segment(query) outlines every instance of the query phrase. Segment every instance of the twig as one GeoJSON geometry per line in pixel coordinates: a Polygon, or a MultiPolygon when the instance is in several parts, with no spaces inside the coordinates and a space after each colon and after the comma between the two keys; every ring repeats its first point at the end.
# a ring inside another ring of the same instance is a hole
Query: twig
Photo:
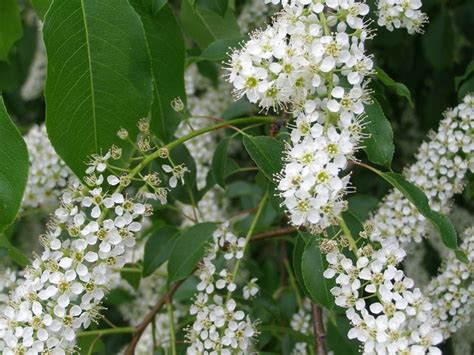
{"type": "Polygon", "coordinates": [[[179,287],[184,283],[186,279],[176,282],[173,286],[158,302],[149,312],[144,318],[142,322],[136,326],[134,330],[132,339],[127,347],[126,352],[125,350],[125,355],[133,355],[135,351],[135,348],[142,334],[145,330],[148,325],[154,320],[155,316],[167,302],[171,300],[172,297],[179,287]]]}
{"type": "Polygon", "coordinates": [[[260,234],[256,234],[251,240],[252,241],[259,241],[269,239],[275,237],[293,233],[297,231],[297,229],[293,227],[285,227],[280,229],[261,233],[260,234]]]}
{"type": "Polygon", "coordinates": [[[325,336],[326,336],[324,328],[324,323],[322,317],[322,311],[320,307],[313,303],[311,305],[312,309],[313,327],[314,330],[315,346],[318,355],[327,355],[325,344],[325,336]]]}

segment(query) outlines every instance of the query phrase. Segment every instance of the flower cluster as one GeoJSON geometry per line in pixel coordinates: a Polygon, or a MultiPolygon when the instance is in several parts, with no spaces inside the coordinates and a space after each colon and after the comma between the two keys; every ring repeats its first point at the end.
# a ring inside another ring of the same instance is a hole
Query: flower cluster
{"type": "Polygon", "coordinates": [[[357,256],[357,260],[353,261],[337,249],[327,254],[328,268],[324,273],[325,278],[335,278],[336,286],[330,290],[334,296],[337,305],[347,309],[346,315],[353,325],[347,336],[351,339],[355,338],[362,342],[364,354],[381,353],[388,353],[441,354],[440,350],[436,347],[443,339],[442,333],[437,326],[437,319],[431,316],[432,305],[419,289],[414,287],[413,280],[405,276],[404,272],[396,267],[406,255],[395,238],[384,241],[381,247],[375,250],[369,243],[354,251],[357,256]]]}
{"type": "Polygon", "coordinates": [[[46,127],[43,125],[34,125],[24,137],[28,149],[29,157],[29,175],[22,203],[22,209],[35,208],[39,208],[51,211],[54,207],[58,205],[59,198],[66,186],[68,181],[73,175],[71,171],[57,154],[51,144],[46,131],[46,127]]]}
{"type": "Polygon", "coordinates": [[[430,298],[433,305],[433,318],[439,319],[438,327],[442,330],[446,338],[457,331],[461,327],[470,321],[470,317],[474,309],[474,286],[472,277],[474,261],[474,228],[467,228],[464,234],[464,240],[460,248],[466,253],[468,260],[467,264],[458,260],[452,252],[445,262],[438,276],[432,280],[426,289],[426,293],[430,298]]]}
{"type": "Polygon", "coordinates": [[[420,10],[422,6],[421,0],[378,0],[377,5],[377,14],[378,18],[377,22],[379,26],[385,27],[392,32],[394,28],[406,28],[409,34],[419,33],[422,32],[423,25],[428,21],[427,15],[420,10]]]}
{"type": "MultiPolygon", "coordinates": [[[[201,262],[197,275],[200,281],[197,287],[198,292],[189,313],[197,318],[188,330],[187,337],[190,344],[187,351],[188,354],[243,354],[248,353],[252,342],[252,338],[256,335],[255,325],[245,313],[237,307],[237,302],[231,297],[237,288],[235,277],[236,273],[226,266],[233,261],[239,262],[243,257],[245,248],[245,239],[236,237],[230,230],[227,222],[217,228],[213,234],[213,240],[206,255],[201,262]],[[223,258],[223,263],[218,263],[219,258],[223,258]]],[[[250,295],[255,295],[255,280],[251,280],[253,291],[247,290],[250,295]]]]}
{"type": "Polygon", "coordinates": [[[357,149],[362,138],[361,116],[365,110],[363,105],[368,99],[366,76],[372,72],[373,62],[365,53],[365,41],[370,35],[364,24],[364,17],[369,11],[368,6],[362,2],[320,1],[313,3],[298,1],[283,4],[283,11],[277,15],[272,25],[263,30],[254,32],[243,48],[233,53],[229,65],[229,81],[233,84],[237,97],[244,96],[264,109],[288,108],[295,118],[294,127],[291,134],[291,143],[286,150],[286,162],[279,178],[278,188],[284,200],[284,204],[295,226],[304,226],[313,231],[319,231],[334,223],[337,217],[347,204],[342,200],[349,183],[349,176],[339,176],[357,149]]]}
{"type": "MultiPolygon", "coordinates": [[[[293,313],[290,323],[291,329],[305,335],[313,335],[313,330],[311,316],[311,305],[309,299],[304,299],[302,307],[298,309],[297,313],[293,313]]],[[[297,342],[294,347],[291,354],[294,355],[306,355],[310,353],[308,349],[308,344],[304,342],[297,342]]]]}
{"type": "MultiPolygon", "coordinates": [[[[113,160],[118,161],[121,157],[121,149],[114,146],[104,155],[93,155],[88,165],[83,184],[74,179],[62,196],[60,207],[56,209],[48,224],[46,233],[40,237],[44,250],[41,255],[35,257],[30,266],[25,270],[22,282],[14,288],[8,301],[8,306],[3,309],[0,315],[0,349],[4,355],[22,353],[35,354],[44,353],[65,354],[74,350],[76,333],[81,327],[86,328],[100,316],[101,304],[113,275],[125,264],[124,253],[135,245],[135,236],[142,228],[141,218],[151,215],[152,209],[151,205],[139,202],[132,197],[136,190],[132,182],[141,167],[145,157],[138,161],[136,167],[126,173],[114,166],[113,160]]],[[[143,196],[143,186],[152,187],[155,192],[165,188],[160,186],[160,180],[153,172],[140,177],[143,185],[139,190],[143,196]]],[[[143,134],[138,144],[143,153],[155,149],[142,142],[147,139],[148,131],[146,122],[140,120],[139,127],[143,134]]],[[[184,167],[180,165],[180,169],[172,168],[170,180],[183,173],[184,167]]],[[[123,129],[121,133],[122,138],[126,133],[123,129]]]]}
{"type": "MultiPolygon", "coordinates": [[[[474,171],[474,95],[467,95],[461,104],[445,113],[445,118],[441,121],[438,131],[430,133],[430,140],[422,144],[416,156],[416,163],[409,167],[405,173],[406,178],[424,191],[428,198],[432,209],[445,213],[449,212],[449,202],[454,195],[462,191],[466,174],[474,171]]],[[[377,212],[372,218],[372,222],[379,229],[381,237],[396,236],[403,244],[413,240],[419,242],[422,237],[426,236],[429,230],[426,226],[428,222],[398,190],[394,190],[385,197],[377,212]]]]}
{"type": "Polygon", "coordinates": [[[21,97],[26,101],[34,100],[41,96],[43,91],[46,78],[47,65],[46,49],[43,40],[42,26],[43,26],[42,22],[36,19],[38,25],[37,34],[36,47],[33,59],[26,80],[21,89],[21,97]]]}
{"type": "Polygon", "coordinates": [[[12,288],[13,289],[17,282],[18,275],[17,272],[7,267],[1,267],[0,270],[0,306],[1,308],[5,307],[8,303],[8,294],[12,288]]]}

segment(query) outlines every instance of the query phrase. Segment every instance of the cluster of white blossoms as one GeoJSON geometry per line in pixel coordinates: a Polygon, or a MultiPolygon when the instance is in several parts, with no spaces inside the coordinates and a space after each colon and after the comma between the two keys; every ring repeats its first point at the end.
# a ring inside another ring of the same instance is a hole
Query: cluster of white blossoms
{"type": "Polygon", "coordinates": [[[58,205],[59,198],[66,188],[67,182],[73,175],[71,171],[57,154],[49,141],[45,125],[33,125],[24,137],[27,146],[29,157],[29,175],[22,203],[22,209],[39,208],[49,211],[58,205]]]}
{"type": "Polygon", "coordinates": [[[445,261],[438,276],[432,280],[426,289],[426,293],[430,298],[433,305],[433,317],[439,320],[438,326],[443,332],[443,334],[446,338],[453,334],[464,325],[468,323],[474,309],[474,286],[473,282],[474,248],[474,228],[469,228],[464,232],[463,241],[460,247],[466,254],[468,259],[468,263],[460,262],[452,252],[445,261]]]}
{"type": "MultiPolygon", "coordinates": [[[[125,251],[135,245],[135,236],[142,228],[141,219],[152,214],[152,206],[132,199],[136,191],[132,185],[132,179],[136,179],[137,168],[127,173],[113,165],[121,158],[121,149],[114,146],[104,155],[93,155],[86,170],[85,185],[74,180],[61,198],[61,206],[57,208],[47,226],[47,231],[40,237],[44,250],[25,270],[21,281],[11,292],[7,306],[0,311],[0,350],[4,354],[36,354],[43,353],[64,354],[74,351],[76,332],[81,328],[85,328],[100,317],[101,303],[109,287],[109,282],[125,263],[125,251]]],[[[151,197],[165,201],[168,187],[162,187],[157,173],[146,173],[141,180],[151,197]]],[[[139,126],[142,133],[137,144],[143,155],[156,149],[165,160],[169,155],[149,145],[149,125],[141,119],[139,126]]],[[[186,168],[182,165],[173,167],[168,181],[173,186],[173,179],[181,180],[186,168]]],[[[141,197],[146,196],[143,187],[138,190],[141,197]]],[[[119,135],[123,138],[128,134],[122,129],[119,135]]],[[[144,156],[135,167],[140,167],[144,156]]]]}
{"type": "Polygon", "coordinates": [[[370,8],[363,2],[328,0],[314,3],[303,1],[283,3],[283,11],[276,16],[272,25],[253,33],[250,40],[240,49],[232,54],[228,70],[228,80],[233,84],[237,97],[244,96],[264,109],[286,108],[296,117],[291,135],[291,142],[286,151],[286,163],[279,177],[278,187],[293,225],[306,227],[312,231],[319,231],[336,222],[337,217],[347,205],[343,199],[349,183],[349,175],[340,176],[357,149],[361,140],[363,104],[368,101],[367,76],[372,72],[373,60],[365,54],[365,40],[371,36],[365,25],[364,18],[370,8]]]}
{"type": "Polygon", "coordinates": [[[419,33],[423,31],[423,25],[428,22],[428,18],[426,14],[421,11],[422,4],[422,0],[378,0],[377,7],[378,25],[386,28],[391,31],[395,28],[406,28],[409,34],[419,33]]]}
{"type": "Polygon", "coordinates": [[[37,25],[37,34],[36,47],[32,62],[26,79],[21,89],[21,97],[26,101],[34,100],[40,97],[43,93],[47,70],[47,64],[46,49],[43,40],[43,36],[42,29],[43,25],[41,21],[35,18],[37,25]]]}
{"type": "MultiPolygon", "coordinates": [[[[206,255],[201,262],[196,274],[200,281],[197,287],[198,292],[189,312],[195,319],[194,323],[188,328],[187,339],[190,344],[186,353],[195,355],[202,354],[245,354],[249,352],[252,344],[252,339],[256,334],[255,324],[244,311],[239,309],[237,303],[232,296],[237,291],[236,275],[230,266],[234,263],[239,263],[243,257],[246,243],[244,238],[240,238],[233,234],[228,223],[223,223],[213,232],[213,239],[206,255]]],[[[258,290],[254,278],[247,287],[246,299],[257,294],[258,290]]]]}
{"type": "Polygon", "coordinates": [[[17,283],[18,273],[12,269],[7,267],[1,266],[0,269],[0,307],[2,308],[8,305],[8,295],[10,291],[17,283]]]}
{"type": "MultiPolygon", "coordinates": [[[[313,331],[311,315],[311,304],[309,300],[305,298],[302,305],[297,312],[293,314],[290,321],[290,325],[291,329],[305,335],[313,335],[313,331]]],[[[306,355],[310,353],[308,349],[308,344],[304,342],[297,342],[294,347],[291,353],[293,355],[306,355]]]]}
{"type": "MultiPolygon", "coordinates": [[[[464,243],[460,246],[469,258],[467,265],[455,259],[455,255],[450,255],[448,262],[437,278],[433,280],[423,294],[398,266],[407,255],[403,247],[409,241],[418,240],[430,230],[426,223],[420,224],[419,212],[400,194],[398,198],[394,199],[398,192],[391,192],[379,210],[366,225],[360,237],[368,240],[359,249],[353,246],[352,250],[356,257],[355,261],[345,256],[339,249],[338,243],[333,240],[324,240],[320,246],[327,254],[328,268],[324,273],[325,278],[335,278],[337,286],[330,291],[336,298],[336,304],[347,309],[346,314],[353,326],[348,335],[362,342],[365,353],[391,353],[440,354],[438,344],[467,321],[472,307],[472,242],[472,230],[466,231],[464,243]],[[386,201],[397,201],[389,206],[386,201]]],[[[457,108],[448,112],[437,133],[431,135],[431,140],[423,144],[417,156],[418,162],[406,171],[407,178],[420,187],[428,196],[434,209],[445,211],[454,193],[460,191],[466,171],[473,168],[473,96],[467,96],[457,108]]],[[[342,248],[350,243],[341,243],[342,248]]]]}
{"type": "MultiPolygon", "coordinates": [[[[448,214],[450,206],[449,202],[455,194],[462,191],[466,175],[469,171],[474,173],[474,95],[467,95],[459,106],[445,112],[445,117],[440,123],[438,131],[429,133],[430,140],[422,144],[416,156],[416,163],[407,169],[404,174],[409,181],[415,184],[424,191],[428,198],[432,209],[448,214]]],[[[414,240],[418,242],[429,233],[429,229],[425,226],[430,223],[418,211],[398,190],[394,190],[385,197],[377,212],[372,218],[372,222],[379,230],[382,238],[395,235],[401,243],[407,243],[414,240]]]]}

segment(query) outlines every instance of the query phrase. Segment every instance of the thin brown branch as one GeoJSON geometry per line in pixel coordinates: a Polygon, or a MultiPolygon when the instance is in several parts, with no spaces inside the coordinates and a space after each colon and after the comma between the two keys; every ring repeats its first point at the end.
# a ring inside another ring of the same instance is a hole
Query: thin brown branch
{"type": "Polygon", "coordinates": [[[325,343],[325,336],[326,336],[324,328],[324,324],[322,316],[322,311],[320,307],[313,303],[312,302],[311,308],[312,306],[312,312],[313,324],[315,343],[315,348],[318,355],[327,355],[325,343]]]}
{"type": "Polygon", "coordinates": [[[131,340],[125,352],[125,355],[133,355],[135,351],[136,346],[146,328],[155,318],[155,316],[167,302],[171,300],[172,297],[177,290],[187,279],[184,279],[175,283],[173,286],[158,302],[149,312],[144,318],[142,322],[136,326],[131,340]]]}
{"type": "Polygon", "coordinates": [[[256,234],[251,240],[252,241],[259,241],[269,239],[280,236],[288,234],[291,234],[297,231],[297,229],[293,227],[286,227],[275,230],[261,233],[260,234],[256,234]]]}

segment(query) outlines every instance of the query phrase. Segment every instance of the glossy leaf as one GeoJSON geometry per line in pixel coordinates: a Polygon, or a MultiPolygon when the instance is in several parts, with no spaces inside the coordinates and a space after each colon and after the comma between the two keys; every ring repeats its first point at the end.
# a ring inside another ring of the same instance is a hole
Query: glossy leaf
{"type": "Polygon", "coordinates": [[[270,181],[274,181],[274,175],[280,172],[283,166],[282,158],[284,147],[284,143],[277,139],[265,136],[244,136],[243,139],[244,146],[254,162],[270,181]]]}
{"type": "Polygon", "coordinates": [[[24,190],[27,182],[29,165],[28,158],[28,153],[26,145],[18,130],[11,120],[7,112],[1,96],[0,97],[0,193],[0,233],[15,220],[22,201],[24,190]]]}
{"type": "Polygon", "coordinates": [[[212,43],[220,39],[238,38],[241,36],[239,27],[237,24],[235,16],[232,9],[229,5],[223,17],[210,10],[200,7],[194,6],[192,0],[183,0],[181,3],[181,10],[180,15],[183,28],[186,34],[194,40],[201,49],[208,47],[212,43]]]}
{"type": "Polygon", "coordinates": [[[220,186],[224,188],[225,186],[225,178],[229,173],[229,169],[235,167],[232,162],[233,162],[228,156],[229,145],[232,139],[230,137],[226,137],[220,141],[215,151],[212,159],[211,168],[212,175],[216,183],[220,186]]]}
{"type": "Polygon", "coordinates": [[[309,240],[304,249],[301,260],[301,271],[303,280],[309,296],[313,302],[328,309],[332,309],[334,302],[334,298],[330,292],[330,290],[333,286],[333,280],[326,279],[323,274],[326,268],[326,261],[324,255],[320,252],[318,241],[316,237],[314,237],[309,240]]]}
{"type": "Polygon", "coordinates": [[[145,245],[143,268],[142,276],[146,277],[150,275],[165,262],[167,261],[171,253],[173,246],[177,239],[179,232],[175,227],[165,225],[158,228],[152,232],[150,236],[149,236],[145,245]]]}
{"type": "Polygon", "coordinates": [[[7,60],[9,51],[14,43],[21,38],[22,32],[22,25],[19,12],[18,6],[16,0],[1,0],[0,3],[0,60],[7,60]]]}
{"type": "Polygon", "coordinates": [[[379,103],[374,99],[372,105],[365,105],[366,116],[364,119],[366,123],[364,126],[364,132],[371,135],[363,141],[364,150],[366,153],[370,161],[376,164],[390,168],[395,149],[393,141],[393,131],[390,123],[387,119],[379,103]]]}
{"type": "Polygon", "coordinates": [[[457,249],[457,237],[455,229],[449,218],[431,209],[428,199],[423,191],[415,185],[408,181],[400,174],[388,172],[378,172],[383,178],[402,193],[418,210],[423,216],[430,220],[439,232],[443,242],[449,249],[457,249]]]}
{"type": "Polygon", "coordinates": [[[169,283],[180,280],[188,276],[194,269],[205,253],[209,242],[211,241],[213,232],[216,230],[217,226],[215,223],[202,223],[200,224],[196,224],[183,232],[181,234],[174,245],[169,258],[168,265],[168,281],[169,283]]]}
{"type": "Polygon", "coordinates": [[[126,0],[107,0],[97,1],[69,0],[67,1],[54,1],[47,14],[43,31],[48,55],[48,75],[45,89],[47,126],[50,139],[57,152],[79,177],[84,175],[84,164],[90,154],[104,152],[113,144],[121,144],[115,132],[122,127],[126,128],[133,137],[137,131],[136,124],[137,120],[148,115],[151,103],[151,81],[149,56],[142,25],[138,16],[126,0]]]}
{"type": "Polygon", "coordinates": [[[45,15],[51,4],[53,0],[31,0],[32,5],[35,10],[38,17],[42,20],[43,20],[45,15]]]}
{"type": "Polygon", "coordinates": [[[185,104],[186,98],[184,83],[184,70],[185,48],[183,35],[178,23],[170,6],[166,5],[154,15],[153,8],[151,11],[146,8],[141,0],[131,0],[130,2],[142,20],[148,45],[152,69],[153,83],[153,101],[151,113],[152,119],[152,129],[157,136],[165,142],[169,142],[172,138],[181,120],[180,114],[173,110],[171,103],[173,99],[180,98],[185,104]]]}
{"type": "Polygon", "coordinates": [[[412,102],[411,94],[409,90],[404,84],[397,82],[388,75],[384,70],[379,67],[375,67],[375,75],[378,80],[388,87],[390,87],[395,90],[398,96],[405,97],[410,104],[412,107],[413,105],[413,100],[412,102]]]}

